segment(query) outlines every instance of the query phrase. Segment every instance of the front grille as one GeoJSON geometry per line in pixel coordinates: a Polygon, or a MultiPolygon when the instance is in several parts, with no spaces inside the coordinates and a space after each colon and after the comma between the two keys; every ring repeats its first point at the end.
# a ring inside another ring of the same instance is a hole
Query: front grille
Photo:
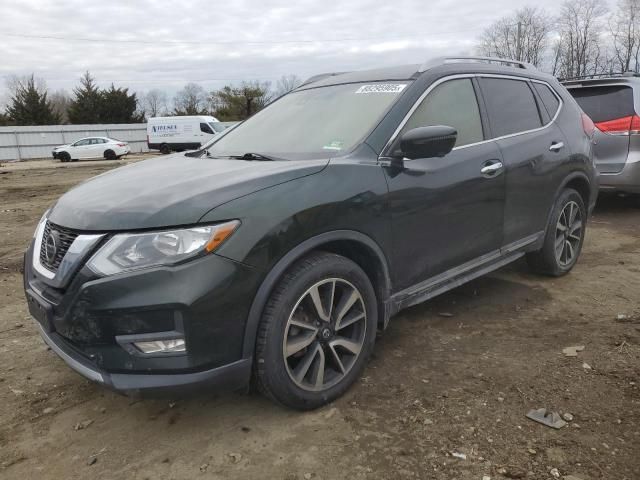
{"type": "Polygon", "coordinates": [[[56,272],[68,250],[78,234],[66,228],[58,226],[47,221],[43,234],[40,252],[40,260],[41,264],[51,271],[56,272]],[[56,245],[55,254],[47,259],[47,242],[50,235],[54,236],[56,245]]]}

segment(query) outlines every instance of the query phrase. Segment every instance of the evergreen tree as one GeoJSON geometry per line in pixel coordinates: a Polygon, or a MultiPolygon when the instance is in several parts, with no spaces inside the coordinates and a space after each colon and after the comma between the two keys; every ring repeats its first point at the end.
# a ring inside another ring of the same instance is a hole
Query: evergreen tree
{"type": "Polygon", "coordinates": [[[135,93],[129,94],[127,88],[115,88],[113,83],[110,88],[100,92],[100,106],[99,117],[101,123],[138,123],[144,121],[144,114],[137,113],[137,101],[135,93]]]}
{"type": "Polygon", "coordinates": [[[68,111],[69,122],[73,124],[96,124],[101,122],[100,117],[100,113],[102,101],[101,94],[93,78],[88,71],[81,77],[81,85],[73,90],[75,98],[71,101],[68,111]]]}
{"type": "Polygon", "coordinates": [[[6,111],[8,119],[12,124],[19,125],[52,125],[60,123],[60,118],[54,111],[51,102],[47,99],[47,95],[46,91],[41,91],[37,88],[34,76],[32,75],[23,81],[18,81],[16,85],[15,90],[6,111]]]}
{"type": "Polygon", "coordinates": [[[11,124],[10,120],[6,114],[0,113],[0,126],[7,126],[11,124]]]}

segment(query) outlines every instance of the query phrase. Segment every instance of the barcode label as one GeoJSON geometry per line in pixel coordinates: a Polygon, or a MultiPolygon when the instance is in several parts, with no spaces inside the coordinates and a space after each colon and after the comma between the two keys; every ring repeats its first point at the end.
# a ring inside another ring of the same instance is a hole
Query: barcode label
{"type": "Polygon", "coordinates": [[[358,94],[385,93],[401,93],[406,86],[405,84],[372,84],[370,85],[364,85],[358,88],[355,93],[358,94]]]}

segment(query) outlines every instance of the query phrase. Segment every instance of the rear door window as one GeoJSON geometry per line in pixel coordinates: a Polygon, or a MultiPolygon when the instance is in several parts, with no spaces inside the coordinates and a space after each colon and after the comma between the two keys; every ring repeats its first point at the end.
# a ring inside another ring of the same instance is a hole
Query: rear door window
{"type": "Polygon", "coordinates": [[[560,102],[558,98],[553,92],[550,87],[544,84],[536,82],[531,82],[534,88],[540,97],[545,108],[551,119],[555,116],[560,105],[560,102]]]}
{"type": "Polygon", "coordinates": [[[625,86],[599,86],[597,87],[592,87],[570,88],[569,91],[586,114],[596,123],[604,122],[634,115],[633,94],[632,88],[625,86]]]}
{"type": "Polygon", "coordinates": [[[535,98],[527,82],[523,80],[484,77],[479,79],[484,97],[492,133],[494,138],[535,129],[543,126],[535,98]]]}
{"type": "Polygon", "coordinates": [[[457,147],[482,141],[484,138],[481,118],[475,92],[470,79],[448,80],[437,86],[428,94],[409,119],[403,128],[402,133],[414,128],[427,126],[444,125],[455,128],[458,133],[455,146],[457,147]]]}

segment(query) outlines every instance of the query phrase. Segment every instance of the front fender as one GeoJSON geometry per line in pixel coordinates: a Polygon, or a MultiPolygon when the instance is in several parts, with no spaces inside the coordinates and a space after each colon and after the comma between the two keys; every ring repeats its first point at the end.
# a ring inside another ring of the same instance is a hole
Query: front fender
{"type": "Polygon", "coordinates": [[[263,272],[261,286],[254,297],[245,333],[243,355],[251,355],[254,347],[256,330],[265,304],[273,287],[284,271],[298,258],[325,243],[341,240],[356,242],[379,258],[384,271],[385,291],[390,290],[392,273],[385,252],[391,251],[391,229],[387,199],[388,190],[381,167],[377,163],[352,160],[331,161],[326,169],[315,175],[301,178],[247,195],[216,208],[202,218],[200,222],[213,222],[234,218],[243,222],[237,232],[217,250],[216,254],[251,266],[263,272]]]}

